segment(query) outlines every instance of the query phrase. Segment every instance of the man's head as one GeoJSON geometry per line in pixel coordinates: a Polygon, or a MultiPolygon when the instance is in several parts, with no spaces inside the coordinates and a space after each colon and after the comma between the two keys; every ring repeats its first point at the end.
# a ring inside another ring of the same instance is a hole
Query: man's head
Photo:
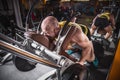
{"type": "Polygon", "coordinates": [[[109,25],[106,27],[102,28],[98,27],[97,32],[104,35],[107,33],[108,33],[112,31],[112,27],[109,25]]]}
{"type": "Polygon", "coordinates": [[[58,20],[54,17],[53,16],[49,16],[45,18],[42,22],[41,27],[43,34],[51,38],[55,38],[57,36],[60,29],[58,24],[58,20]]]}
{"type": "Polygon", "coordinates": [[[100,18],[98,17],[95,22],[94,24],[97,28],[97,32],[101,34],[105,34],[110,31],[112,30],[110,24],[110,22],[106,19],[108,18],[100,18]]]}

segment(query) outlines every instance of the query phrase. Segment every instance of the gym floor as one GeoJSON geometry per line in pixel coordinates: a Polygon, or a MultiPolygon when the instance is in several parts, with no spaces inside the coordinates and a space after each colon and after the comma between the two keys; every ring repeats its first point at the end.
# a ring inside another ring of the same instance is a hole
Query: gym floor
{"type": "Polygon", "coordinates": [[[52,70],[54,69],[52,68],[41,64],[37,64],[36,68],[30,71],[24,72],[18,70],[14,65],[12,61],[9,62],[5,64],[0,66],[0,80],[36,80],[41,76],[46,73],[52,70]]]}

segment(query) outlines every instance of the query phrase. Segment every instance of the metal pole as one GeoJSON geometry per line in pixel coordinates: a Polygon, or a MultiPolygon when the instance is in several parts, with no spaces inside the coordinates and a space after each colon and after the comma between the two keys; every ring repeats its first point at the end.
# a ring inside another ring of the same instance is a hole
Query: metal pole
{"type": "Polygon", "coordinates": [[[14,9],[16,20],[17,26],[22,29],[24,29],[22,21],[20,9],[19,0],[12,0],[14,9]]]}
{"type": "Polygon", "coordinates": [[[0,48],[5,49],[5,50],[15,54],[18,56],[23,57],[23,58],[29,60],[27,59],[32,60],[36,62],[39,63],[43,62],[42,63],[53,68],[58,69],[60,68],[60,66],[51,62],[40,57],[36,55],[24,50],[14,46],[1,40],[0,41],[0,48]]]}

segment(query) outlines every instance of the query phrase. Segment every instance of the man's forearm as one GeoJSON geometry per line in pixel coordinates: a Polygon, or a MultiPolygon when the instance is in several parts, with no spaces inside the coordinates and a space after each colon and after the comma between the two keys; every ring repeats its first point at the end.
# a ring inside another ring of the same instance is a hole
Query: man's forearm
{"type": "Polygon", "coordinates": [[[106,39],[108,39],[110,36],[111,38],[112,32],[108,32],[110,33],[105,33],[107,34],[103,37],[106,39]]]}

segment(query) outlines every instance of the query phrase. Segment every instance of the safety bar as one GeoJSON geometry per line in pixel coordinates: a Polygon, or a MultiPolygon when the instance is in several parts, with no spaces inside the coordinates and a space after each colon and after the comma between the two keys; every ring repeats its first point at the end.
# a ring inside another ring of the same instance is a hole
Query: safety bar
{"type": "Polygon", "coordinates": [[[16,44],[20,46],[24,46],[20,43],[22,42],[19,42],[5,35],[1,33],[0,34],[0,39],[1,39],[10,43],[16,44]]]}
{"type": "Polygon", "coordinates": [[[36,55],[24,50],[14,46],[8,43],[1,40],[0,41],[0,48],[4,49],[19,56],[21,57],[22,55],[26,60],[27,58],[35,61],[38,63],[42,63],[41,62],[48,66],[53,67],[51,68],[56,68],[56,69],[60,68],[60,66],[56,64],[50,62],[50,61],[43,59],[40,57],[36,55]]]}

